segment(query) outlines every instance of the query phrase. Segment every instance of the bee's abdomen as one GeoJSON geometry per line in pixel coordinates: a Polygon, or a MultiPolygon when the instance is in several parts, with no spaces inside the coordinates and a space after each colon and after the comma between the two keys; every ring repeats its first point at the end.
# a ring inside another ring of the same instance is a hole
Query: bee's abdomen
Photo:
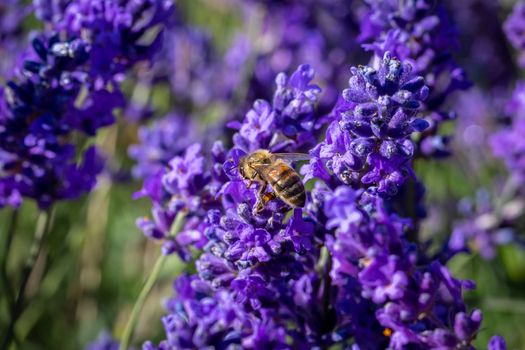
{"type": "Polygon", "coordinates": [[[279,198],[288,204],[295,207],[302,207],[305,205],[306,197],[304,186],[300,177],[292,168],[284,164],[275,164],[270,167],[267,173],[268,181],[279,198]]]}

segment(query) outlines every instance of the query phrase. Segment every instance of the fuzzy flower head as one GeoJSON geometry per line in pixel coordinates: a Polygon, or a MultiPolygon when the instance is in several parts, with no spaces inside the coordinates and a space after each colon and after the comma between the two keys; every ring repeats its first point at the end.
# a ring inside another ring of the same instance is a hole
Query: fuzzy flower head
{"type": "Polygon", "coordinates": [[[202,154],[200,144],[193,144],[187,148],[183,155],[173,157],[167,166],[145,179],[143,188],[135,194],[135,198],[144,197],[149,197],[152,203],[152,218],[146,217],[137,219],[137,225],[147,237],[162,243],[162,249],[165,254],[177,253],[185,261],[192,257],[187,247],[194,246],[201,248],[207,241],[204,232],[208,226],[208,222],[201,222],[198,218],[206,213],[208,209],[216,204],[214,188],[208,167],[202,154]],[[171,230],[177,215],[183,211],[187,213],[186,223],[176,236],[172,235],[171,230]]]}
{"type": "Polygon", "coordinates": [[[286,349],[285,336],[283,329],[269,321],[261,322],[238,306],[232,298],[230,294],[225,291],[220,291],[216,293],[204,282],[195,277],[181,276],[176,280],[174,285],[177,297],[167,301],[168,314],[162,319],[166,333],[167,339],[156,346],[149,342],[144,343],[143,350],[164,350],[188,348],[212,348],[221,349],[232,348],[255,349],[286,349]]]}
{"type": "MultiPolygon", "coordinates": [[[[451,348],[471,342],[479,329],[481,321],[481,314],[477,309],[467,315],[461,296],[463,290],[472,288],[472,283],[468,281],[459,281],[453,278],[448,270],[437,261],[428,262],[423,266],[419,266],[415,249],[404,237],[405,230],[410,226],[410,222],[386,211],[383,200],[367,198],[345,186],[341,186],[325,197],[324,208],[330,228],[335,229],[333,234],[328,237],[327,242],[333,261],[331,273],[333,282],[344,287],[354,280],[360,291],[361,303],[371,303],[370,308],[375,309],[375,317],[384,330],[383,334],[389,338],[390,349],[404,349],[411,346],[418,348],[451,348]]],[[[344,299],[350,299],[350,289],[344,299]]],[[[344,314],[344,308],[337,311],[344,314]]]]}
{"type": "MultiPolygon", "coordinates": [[[[427,96],[428,90],[422,77],[411,75],[411,66],[400,62],[386,53],[378,70],[367,66],[353,67],[348,89],[343,91],[343,98],[335,108],[336,119],[329,125],[325,141],[321,143],[312,151],[313,155],[325,162],[330,170],[344,183],[366,187],[385,195],[395,194],[397,190],[412,174],[410,163],[414,150],[410,137],[412,133],[422,131],[428,126],[427,122],[418,116],[421,103],[427,96]]],[[[326,174],[320,174],[319,167],[311,168],[306,171],[315,171],[314,175],[325,179],[326,174]]],[[[318,160],[313,159],[311,165],[318,160]]]]}
{"type": "Polygon", "coordinates": [[[13,69],[18,63],[20,54],[22,53],[27,44],[27,40],[24,34],[24,19],[30,12],[31,8],[25,4],[22,0],[5,0],[0,5],[0,55],[2,59],[0,63],[0,73],[3,78],[10,78],[16,73],[13,69]]]}
{"type": "Polygon", "coordinates": [[[359,349],[391,348],[396,350],[436,348],[441,349],[469,347],[478,332],[482,318],[479,310],[468,311],[462,299],[463,290],[473,288],[473,282],[456,280],[439,261],[429,258],[421,247],[407,240],[406,232],[413,227],[412,221],[396,215],[386,197],[394,193],[411,170],[412,133],[425,129],[427,123],[419,118],[419,107],[428,93],[422,77],[413,76],[408,65],[386,55],[378,68],[362,67],[353,69],[349,85],[332,114],[325,140],[313,148],[308,169],[309,177],[320,177],[312,190],[306,190],[306,207],[291,209],[278,198],[270,200],[260,212],[252,210],[271,187],[254,182],[250,186],[235,169],[243,156],[260,148],[272,151],[300,152],[310,147],[319,123],[313,105],[317,98],[318,88],[310,83],[312,75],[308,66],[301,66],[289,79],[282,75],[277,76],[277,89],[271,102],[258,99],[243,120],[229,124],[236,130],[229,150],[217,141],[211,149],[212,166],[194,146],[189,147],[185,155],[175,157],[156,183],[166,196],[158,196],[158,186],[144,187],[159,204],[155,223],[159,230],[149,231],[153,237],[163,231],[176,210],[177,198],[192,198],[198,205],[187,205],[188,219],[185,229],[194,228],[204,239],[194,246],[202,252],[195,260],[196,275],[178,279],[176,283],[177,296],[168,302],[164,323],[166,339],[157,346],[148,341],[144,346],[144,350],[189,348],[302,349],[339,347],[359,349]],[[200,179],[208,181],[196,187],[193,182],[200,179]]]}
{"type": "Polygon", "coordinates": [[[361,34],[359,38],[363,43],[363,47],[374,52],[380,58],[384,53],[390,52],[404,62],[411,64],[415,73],[424,77],[429,89],[428,97],[422,109],[429,111],[426,117],[431,126],[425,131],[417,145],[418,155],[429,156],[441,156],[449,154],[446,142],[447,138],[439,134],[440,125],[444,122],[455,118],[455,113],[442,110],[443,106],[453,92],[467,89],[470,85],[465,72],[454,60],[452,54],[456,49],[458,41],[458,35],[445,10],[440,3],[432,0],[389,0],[385,1],[367,0],[368,10],[361,19],[361,34]]]}
{"type": "Polygon", "coordinates": [[[459,203],[459,209],[462,219],[455,222],[453,230],[449,240],[448,248],[452,254],[463,251],[472,252],[479,252],[484,259],[491,259],[495,257],[497,251],[497,247],[508,244],[515,241],[520,241],[518,233],[519,221],[525,210],[525,202],[520,198],[510,198],[504,203],[500,204],[498,210],[496,207],[497,198],[502,196],[502,193],[492,195],[485,189],[478,190],[474,200],[466,198],[462,199],[459,203]]]}
{"type": "Polygon", "coordinates": [[[171,1],[159,0],[148,0],[130,1],[108,0],[93,1],[89,0],[71,0],[73,1],[54,2],[52,7],[44,1],[37,1],[36,10],[43,20],[48,21],[53,30],[67,32],[68,35],[82,37],[92,45],[91,73],[98,76],[104,80],[111,80],[115,74],[120,74],[139,61],[149,60],[160,49],[162,42],[162,31],[173,11],[174,6],[171,1]],[[156,27],[160,27],[160,32],[151,39],[146,39],[156,27]]]}
{"type": "MultiPolygon", "coordinates": [[[[367,43],[363,47],[374,51],[378,56],[388,51],[400,59],[408,61],[414,66],[414,70],[419,74],[425,75],[433,72],[438,73],[440,68],[448,67],[453,69],[457,68],[449,55],[458,47],[458,35],[447,14],[443,7],[431,0],[389,0],[385,1],[371,0],[366,0],[369,10],[361,21],[361,28],[360,41],[367,43]]],[[[451,76],[452,80],[463,77],[456,73],[451,76]]],[[[455,84],[461,84],[460,80],[455,84]]]]}
{"type": "Polygon", "coordinates": [[[11,192],[35,199],[41,207],[47,207],[56,200],[76,198],[94,187],[96,175],[103,169],[102,158],[94,146],[82,153],[81,162],[75,161],[76,151],[74,145],[68,142],[68,136],[75,129],[88,135],[94,134],[95,130],[113,122],[112,110],[120,105],[120,94],[103,90],[99,90],[87,95],[83,103],[75,103],[76,98],[87,82],[86,75],[83,70],[89,57],[89,46],[81,40],[60,41],[57,36],[46,39],[39,36],[32,41],[33,50],[24,63],[24,75],[16,81],[10,81],[0,94],[2,100],[0,110],[0,154],[1,182],[15,186],[11,192]],[[94,106],[93,99],[98,99],[98,103],[94,106]]]}
{"type": "Polygon", "coordinates": [[[506,350],[507,348],[506,343],[503,337],[499,336],[500,335],[496,335],[490,338],[488,345],[488,350],[506,350]]]}
{"type": "Polygon", "coordinates": [[[510,125],[506,126],[491,136],[490,143],[493,154],[498,158],[504,161],[507,168],[514,178],[520,183],[525,177],[525,142],[523,136],[525,129],[525,84],[521,82],[517,84],[511,99],[507,105],[506,111],[509,115],[511,119],[510,125]]]}
{"type": "Polygon", "coordinates": [[[507,19],[504,24],[504,30],[507,38],[514,47],[519,53],[519,63],[523,68],[525,65],[525,57],[524,53],[525,47],[525,2],[520,1],[515,4],[512,12],[507,19]]]}
{"type": "MultiPolygon", "coordinates": [[[[355,38],[357,34],[355,21],[349,2],[327,1],[282,1],[251,0],[242,2],[245,13],[245,27],[250,28],[255,20],[262,20],[262,26],[259,34],[260,42],[264,42],[264,50],[256,50],[256,59],[251,87],[255,96],[268,98],[267,86],[272,83],[278,73],[284,71],[288,71],[305,62],[315,68],[317,74],[316,81],[323,86],[323,95],[320,101],[320,109],[324,112],[328,111],[337,99],[338,89],[345,82],[344,66],[358,50],[355,38]]],[[[255,49],[259,40],[255,40],[255,49]]]]}
{"type": "MultiPolygon", "coordinates": [[[[170,305],[178,305],[165,319],[167,340],[158,345],[161,349],[168,344],[177,348],[180,340],[185,344],[191,340],[195,347],[237,345],[247,349],[286,348],[288,343],[304,344],[306,331],[296,336],[294,328],[303,326],[289,317],[286,310],[278,310],[275,306],[294,301],[291,293],[280,293],[289,284],[294,284],[304,273],[305,266],[313,267],[314,257],[319,251],[313,243],[317,228],[315,222],[305,217],[303,210],[297,208],[289,218],[285,214],[291,209],[278,199],[270,201],[261,213],[254,213],[259,189],[247,185],[234,170],[241,156],[258,148],[275,148],[291,152],[298,151],[313,139],[315,119],[313,106],[320,88],[310,83],[313,73],[309,66],[301,66],[290,78],[279,74],[273,102],[258,100],[242,121],[230,125],[238,130],[233,139],[234,147],[228,151],[218,142],[211,149],[212,167],[208,166],[206,159],[196,146],[190,146],[184,155],[173,158],[161,179],[161,186],[166,196],[162,196],[154,220],[138,222],[154,238],[167,229],[159,212],[171,216],[182,204],[188,211],[188,221],[185,228],[193,221],[197,226],[196,231],[201,233],[202,241],[186,241],[203,251],[195,262],[198,276],[193,277],[192,285],[200,284],[202,292],[191,294],[187,303],[181,293],[170,305]],[[185,307],[185,314],[180,314],[181,306],[185,307]],[[289,335],[299,340],[286,340],[289,335]],[[199,317],[193,317],[194,312],[199,312],[199,317]]],[[[180,234],[173,239],[178,245],[177,252],[183,256],[186,249],[179,241],[180,234]]],[[[151,186],[151,193],[155,195],[155,186],[151,186]]]]}
{"type": "Polygon", "coordinates": [[[139,140],[139,144],[133,145],[128,150],[130,157],[134,159],[137,163],[133,169],[133,175],[137,178],[144,178],[152,176],[163,168],[173,157],[178,156],[193,142],[197,139],[197,133],[195,125],[189,120],[173,113],[151,123],[150,127],[142,126],[139,130],[138,136],[139,140]]]}
{"type": "Polygon", "coordinates": [[[314,76],[314,70],[308,65],[301,65],[289,78],[283,73],[278,74],[275,80],[277,87],[273,95],[272,103],[264,100],[255,100],[252,109],[248,112],[244,123],[232,122],[228,126],[239,130],[234,137],[235,145],[246,152],[254,151],[258,149],[265,148],[281,152],[288,150],[297,151],[312,145],[315,141],[314,133],[318,126],[318,118],[314,112],[314,108],[318,100],[318,96],[321,90],[317,85],[311,83],[314,76]]]}

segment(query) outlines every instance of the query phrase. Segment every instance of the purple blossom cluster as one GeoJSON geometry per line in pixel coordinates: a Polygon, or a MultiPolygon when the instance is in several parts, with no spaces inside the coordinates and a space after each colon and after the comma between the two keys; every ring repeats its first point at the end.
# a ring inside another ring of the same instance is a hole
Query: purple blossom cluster
{"type": "Polygon", "coordinates": [[[500,118],[502,125],[488,139],[490,148],[494,156],[503,161],[509,174],[502,187],[501,180],[497,178],[489,192],[485,189],[479,190],[475,200],[464,198],[460,203],[459,207],[462,219],[456,222],[449,241],[449,247],[452,252],[469,251],[479,252],[485,259],[493,259],[496,255],[496,250],[498,246],[514,243],[524,244],[519,234],[520,222],[525,212],[525,206],[523,196],[523,191],[520,186],[524,179],[525,146],[523,142],[523,134],[525,130],[525,86],[522,82],[518,82],[502,113],[506,114],[506,118],[500,118]]]}
{"type": "MultiPolygon", "coordinates": [[[[335,345],[356,349],[390,348],[394,349],[471,348],[483,319],[479,310],[469,310],[463,300],[464,291],[474,288],[474,282],[456,280],[444,265],[430,257],[424,249],[408,240],[406,234],[412,225],[412,220],[398,216],[382,198],[382,194],[393,194],[374,182],[353,183],[351,188],[331,164],[327,170],[322,162],[337,163],[332,159],[315,158],[305,167],[318,171],[311,176],[321,179],[308,191],[307,207],[295,209],[288,217],[289,207],[279,199],[269,201],[261,212],[255,211],[258,199],[256,188],[249,188],[235,169],[241,157],[260,148],[276,151],[296,152],[308,148],[320,149],[330,142],[333,133],[341,134],[339,142],[352,160],[352,141],[357,140],[364,144],[377,143],[366,149],[372,154],[362,159],[379,157],[378,167],[385,162],[398,171],[409,166],[411,154],[395,154],[400,160],[378,153],[390,145],[395,148],[409,147],[411,133],[423,129],[427,123],[416,116],[420,102],[428,93],[423,78],[411,75],[409,66],[386,54],[378,71],[368,67],[353,68],[349,89],[345,90],[335,109],[354,123],[336,120],[331,123],[326,138],[316,146],[311,143],[320,132],[318,126],[327,120],[315,112],[320,88],[312,84],[313,72],[309,66],[300,66],[289,78],[282,73],[277,76],[273,101],[257,100],[242,122],[230,124],[237,131],[233,137],[233,146],[228,152],[221,142],[216,142],[207,158],[198,144],[189,147],[184,155],[173,158],[165,169],[145,182],[142,192],[153,200],[153,219],[140,219],[138,223],[146,235],[163,241],[163,253],[177,252],[185,261],[190,261],[192,248],[201,252],[194,262],[198,274],[179,276],[174,285],[176,295],[166,303],[167,314],[162,320],[167,338],[156,345],[148,340],[142,349],[221,348],[264,349],[325,348],[335,345]],[[174,237],[169,233],[175,217],[182,210],[188,219],[181,232],[174,237]]],[[[330,157],[341,157],[335,150],[330,157]]]]}
{"type": "Polygon", "coordinates": [[[181,276],[175,283],[175,289],[178,297],[167,302],[167,308],[170,313],[162,319],[168,334],[169,338],[158,347],[151,342],[146,342],[143,346],[144,350],[165,349],[202,348],[213,346],[217,348],[224,348],[235,347],[267,349],[286,349],[284,329],[273,323],[271,318],[262,323],[254,316],[238,307],[231,294],[225,291],[214,292],[207,283],[200,281],[197,277],[181,276]]]}
{"type": "Polygon", "coordinates": [[[374,51],[378,58],[387,52],[412,65],[415,73],[424,77],[429,89],[429,95],[425,103],[424,109],[428,111],[426,118],[430,125],[418,143],[418,150],[422,156],[443,156],[449,154],[448,144],[450,137],[439,135],[439,126],[445,121],[455,119],[455,113],[443,111],[443,105],[453,92],[466,89],[470,84],[463,69],[457,64],[452,55],[459,45],[457,32],[448,15],[440,1],[426,0],[379,1],[375,0],[366,0],[367,8],[363,12],[360,24],[361,32],[358,39],[362,42],[365,49],[374,51]]]}
{"type": "Polygon", "coordinates": [[[122,74],[136,62],[150,59],[160,42],[158,38],[146,46],[138,42],[149,29],[162,23],[170,13],[170,4],[149,2],[145,3],[112,1],[100,2],[74,1],[49,4],[38,1],[34,5],[38,14],[52,28],[34,37],[31,48],[24,56],[22,73],[2,88],[0,114],[0,165],[1,169],[0,186],[3,195],[0,204],[18,206],[23,196],[36,200],[40,207],[47,207],[57,200],[76,198],[91,189],[96,184],[96,176],[103,168],[103,159],[96,147],[83,147],[72,142],[76,135],[94,136],[97,130],[114,122],[113,110],[123,106],[124,101],[118,85],[122,74]],[[147,14],[148,21],[140,20],[147,14]]]}
{"type": "Polygon", "coordinates": [[[30,7],[26,5],[20,0],[6,0],[0,6],[0,55],[2,59],[0,63],[0,73],[3,79],[11,78],[15,73],[14,67],[18,64],[17,59],[26,45],[26,39],[23,32],[23,27],[24,19],[28,14],[30,10],[30,7]]]}
{"type": "MultiPolygon", "coordinates": [[[[507,107],[495,99],[513,74],[500,67],[489,76],[490,91],[480,86],[454,99],[471,84],[453,55],[460,47],[459,32],[446,10],[461,5],[432,0],[367,0],[350,4],[334,0],[278,1],[229,1],[222,4],[239,17],[243,32],[224,39],[218,46],[210,30],[184,21],[171,0],[34,0],[32,6],[16,0],[0,3],[0,53],[10,57],[0,64],[0,72],[7,81],[0,88],[0,206],[19,207],[25,198],[33,199],[44,210],[58,201],[75,199],[91,191],[104,167],[105,156],[91,143],[100,129],[114,124],[117,109],[134,122],[151,121],[137,126],[138,136],[127,152],[135,163],[130,172],[144,183],[134,198],[146,197],[152,203],[151,216],[137,219],[137,225],[146,237],[161,245],[162,259],[175,254],[189,267],[173,281],[174,295],[165,302],[163,341],[145,341],[143,350],[206,349],[472,349],[482,328],[482,311],[466,304],[466,295],[476,288],[474,281],[455,278],[446,263],[456,254],[478,252],[485,259],[495,258],[499,245],[521,242],[519,236],[525,211],[522,184],[525,179],[525,84],[519,80],[507,107]],[[450,217],[440,226],[450,232],[441,247],[420,235],[426,210],[425,185],[414,163],[450,155],[450,136],[442,136],[442,124],[457,117],[451,106],[459,111],[460,147],[474,149],[486,159],[473,161],[481,172],[491,161],[488,148],[508,172],[491,184],[494,188],[478,191],[475,200],[462,199],[459,204],[460,219],[450,217]],[[292,207],[283,195],[293,191],[277,181],[266,181],[263,167],[252,167],[256,175],[248,179],[242,167],[247,156],[263,149],[283,162],[284,173],[296,172],[303,186],[296,186],[306,204],[292,207]],[[22,37],[23,20],[31,9],[45,28],[30,35],[30,47],[22,37]],[[152,96],[166,89],[171,95],[157,110],[152,96]],[[348,62],[369,62],[348,69],[348,62]]],[[[518,2],[503,28],[524,64],[525,3],[518,2]]],[[[117,349],[120,344],[104,332],[88,349],[117,349]]],[[[490,350],[506,350],[504,339],[495,335],[487,345],[490,350]]],[[[511,59],[504,55],[493,61],[485,57],[481,66],[511,59]]],[[[133,329],[126,327],[123,344],[127,345],[133,329]]],[[[456,21],[470,11],[454,13],[456,21]]],[[[138,302],[129,320],[137,316],[138,302]]]]}
{"type": "Polygon", "coordinates": [[[413,133],[425,130],[429,123],[419,115],[421,103],[429,94],[423,78],[412,74],[410,65],[402,63],[387,52],[384,56],[377,70],[371,67],[364,66],[352,68],[348,88],[343,91],[342,97],[334,109],[335,118],[328,127],[325,140],[317,145],[310,153],[314,156],[305,172],[308,178],[317,177],[329,182],[331,176],[322,164],[326,163],[329,170],[343,183],[360,187],[364,185],[372,191],[389,196],[396,194],[399,187],[409,178],[414,176],[410,165],[414,152],[414,145],[410,138],[413,133]]]}
{"type": "Polygon", "coordinates": [[[480,190],[477,195],[474,202],[466,198],[461,201],[459,205],[463,220],[456,222],[449,241],[449,248],[453,253],[472,250],[480,253],[480,255],[486,259],[493,259],[496,255],[496,247],[518,241],[516,233],[515,225],[519,218],[523,215],[525,208],[525,203],[520,198],[512,198],[504,203],[496,203],[495,199],[485,190],[480,190]]]}
{"type": "Polygon", "coordinates": [[[233,138],[236,146],[244,152],[251,152],[263,148],[268,148],[274,152],[291,151],[301,150],[308,146],[312,146],[315,142],[314,131],[320,127],[321,119],[314,114],[314,110],[321,89],[311,81],[314,77],[314,69],[308,65],[301,65],[289,78],[283,73],[278,74],[275,80],[276,87],[271,104],[267,101],[260,99],[254,102],[252,109],[247,114],[243,123],[235,122],[229,123],[229,127],[239,130],[233,138]]]}
{"type": "Polygon", "coordinates": [[[525,82],[518,82],[510,100],[506,107],[506,112],[509,117],[510,121],[509,125],[504,126],[497,132],[491,136],[490,143],[494,156],[504,161],[508,170],[517,183],[522,182],[525,178],[525,144],[522,136],[525,129],[525,82]]]}
{"type": "MultiPolygon", "coordinates": [[[[420,349],[437,348],[459,348],[468,344],[474,339],[481,323],[481,311],[475,310],[468,313],[462,298],[462,290],[474,288],[471,281],[459,281],[453,278],[449,271],[437,261],[426,261],[414,245],[409,243],[403,235],[410,222],[386,211],[380,199],[359,206],[359,194],[347,187],[339,187],[326,199],[327,228],[335,228],[335,236],[327,237],[327,245],[333,258],[332,280],[344,289],[349,280],[361,287],[360,296],[374,305],[376,319],[385,330],[383,334],[389,337],[389,347],[395,349],[406,349],[409,345],[420,349]]],[[[384,348],[378,343],[375,348],[384,348]]]]}
{"type": "Polygon", "coordinates": [[[525,57],[523,51],[525,48],[525,36],[523,30],[525,23],[525,3],[522,1],[518,1],[515,5],[512,12],[507,19],[504,24],[504,30],[506,34],[509,41],[518,52],[519,54],[518,62],[523,68],[525,65],[525,57]]]}
{"type": "Polygon", "coordinates": [[[329,110],[337,99],[340,89],[345,83],[345,64],[358,53],[356,41],[358,24],[349,4],[331,0],[313,1],[267,1],[252,0],[242,2],[244,7],[246,25],[249,29],[258,19],[262,22],[258,31],[260,40],[255,41],[251,47],[255,60],[253,78],[250,85],[253,91],[247,97],[252,98],[268,97],[268,87],[279,72],[290,71],[301,64],[306,63],[316,68],[318,84],[323,87],[323,94],[319,107],[323,111],[329,110]]]}
{"type": "Polygon", "coordinates": [[[133,167],[132,171],[134,178],[147,178],[157,173],[163,169],[173,157],[181,155],[185,149],[198,139],[197,129],[193,121],[173,113],[154,121],[148,126],[140,126],[138,133],[138,144],[131,145],[128,150],[130,157],[135,160],[137,164],[133,167]]]}
{"type": "Polygon", "coordinates": [[[238,86],[242,83],[239,67],[243,67],[247,63],[250,45],[246,37],[240,34],[231,40],[230,45],[222,55],[213,44],[211,34],[202,28],[190,25],[179,20],[166,32],[165,39],[166,44],[161,52],[159,61],[154,69],[155,80],[168,81],[176,102],[176,107],[185,114],[194,109],[202,109],[207,107],[211,104],[223,103],[232,99],[238,86]]]}
{"type": "Polygon", "coordinates": [[[35,10],[40,19],[48,24],[52,30],[59,32],[66,32],[69,37],[78,37],[90,42],[90,68],[89,72],[95,79],[99,79],[98,84],[117,79],[123,79],[122,74],[137,62],[151,60],[161,47],[163,35],[158,33],[151,38],[152,33],[156,27],[166,25],[170,19],[173,9],[172,1],[156,0],[122,1],[108,0],[95,1],[84,0],[62,0],[58,1],[35,1],[35,10]]]}
{"type": "MultiPolygon", "coordinates": [[[[349,38],[356,36],[354,19],[349,7],[329,1],[303,3],[299,2],[284,3],[278,2],[241,1],[230,9],[239,11],[244,31],[227,39],[228,46],[222,54],[213,42],[212,33],[206,28],[188,23],[179,15],[175,16],[173,25],[166,29],[164,37],[165,45],[156,58],[152,71],[137,79],[146,86],[168,83],[173,94],[170,104],[171,113],[183,116],[189,119],[201,119],[206,115],[220,113],[214,129],[221,131],[224,120],[238,119],[249,106],[245,103],[256,98],[272,99],[268,86],[274,83],[275,77],[281,71],[290,70],[305,61],[316,66],[317,75],[316,82],[326,86],[321,103],[326,112],[337,98],[337,92],[343,76],[341,67],[346,57],[353,53],[355,44],[349,38]]],[[[148,105],[136,106],[132,100],[127,116],[134,121],[152,117],[148,105]]],[[[130,155],[142,165],[146,151],[139,151],[137,146],[131,146],[130,155]]],[[[140,165],[133,170],[135,178],[145,175],[148,170],[137,170],[140,165]]],[[[189,130],[184,122],[179,126],[181,134],[189,130]]],[[[158,124],[168,125],[168,121],[151,123],[154,130],[158,124]]],[[[177,154],[168,152],[162,159],[166,160],[177,154]]],[[[145,137],[146,131],[142,127],[141,138],[145,137]]],[[[286,130],[287,134],[298,132],[293,130],[286,130]]],[[[170,127],[175,133],[176,123],[170,127]]],[[[302,128],[313,128],[303,124],[302,128]]],[[[147,166],[153,165],[151,161],[147,166]]]]}
{"type": "Polygon", "coordinates": [[[233,139],[236,147],[228,153],[220,141],[213,144],[210,154],[215,164],[208,164],[202,154],[201,144],[194,144],[188,147],[184,154],[171,159],[167,167],[163,167],[158,163],[159,170],[146,179],[142,190],[136,196],[148,196],[153,202],[153,220],[146,218],[139,219],[138,224],[146,236],[162,240],[165,253],[178,252],[183,259],[190,259],[190,255],[187,246],[198,242],[200,247],[208,241],[205,232],[207,225],[199,223],[200,219],[196,218],[197,228],[191,225],[193,213],[201,218],[208,218],[207,212],[221,205],[221,201],[217,199],[219,195],[223,197],[222,204],[232,206],[224,201],[234,201],[243,199],[243,195],[248,195],[253,206],[255,198],[255,191],[247,190],[239,178],[230,184],[224,184],[228,179],[228,175],[233,169],[242,155],[260,148],[270,148],[275,151],[296,151],[315,141],[313,134],[316,124],[314,108],[320,88],[310,83],[314,73],[310,66],[302,66],[289,78],[284,74],[280,74],[276,80],[277,89],[274,94],[273,103],[263,100],[257,100],[242,123],[231,123],[230,127],[238,130],[233,139]],[[174,237],[169,234],[169,230],[179,210],[187,210],[190,214],[185,230],[174,237]],[[227,175],[222,164],[226,162],[225,167],[229,171],[227,175]]]}

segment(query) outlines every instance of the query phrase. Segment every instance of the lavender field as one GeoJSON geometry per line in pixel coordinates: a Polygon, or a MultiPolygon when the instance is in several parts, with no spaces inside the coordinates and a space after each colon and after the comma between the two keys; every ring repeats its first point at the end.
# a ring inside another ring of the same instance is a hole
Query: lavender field
{"type": "Polygon", "coordinates": [[[93,350],[264,349],[525,350],[525,0],[3,0],[0,4],[0,350],[80,349],[93,350]]]}

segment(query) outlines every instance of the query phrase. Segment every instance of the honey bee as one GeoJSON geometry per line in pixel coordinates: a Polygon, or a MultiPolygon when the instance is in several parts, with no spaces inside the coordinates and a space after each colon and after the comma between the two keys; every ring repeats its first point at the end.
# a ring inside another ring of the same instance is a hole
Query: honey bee
{"type": "Polygon", "coordinates": [[[238,169],[240,174],[244,179],[249,180],[248,188],[256,181],[261,185],[257,195],[258,203],[256,210],[257,213],[261,212],[269,201],[276,198],[280,198],[284,202],[292,207],[304,207],[306,199],[306,192],[301,178],[288,162],[310,159],[307,154],[293,153],[272,153],[267,150],[261,149],[241,158],[238,165],[238,169]],[[268,183],[273,191],[265,194],[268,183]]]}

